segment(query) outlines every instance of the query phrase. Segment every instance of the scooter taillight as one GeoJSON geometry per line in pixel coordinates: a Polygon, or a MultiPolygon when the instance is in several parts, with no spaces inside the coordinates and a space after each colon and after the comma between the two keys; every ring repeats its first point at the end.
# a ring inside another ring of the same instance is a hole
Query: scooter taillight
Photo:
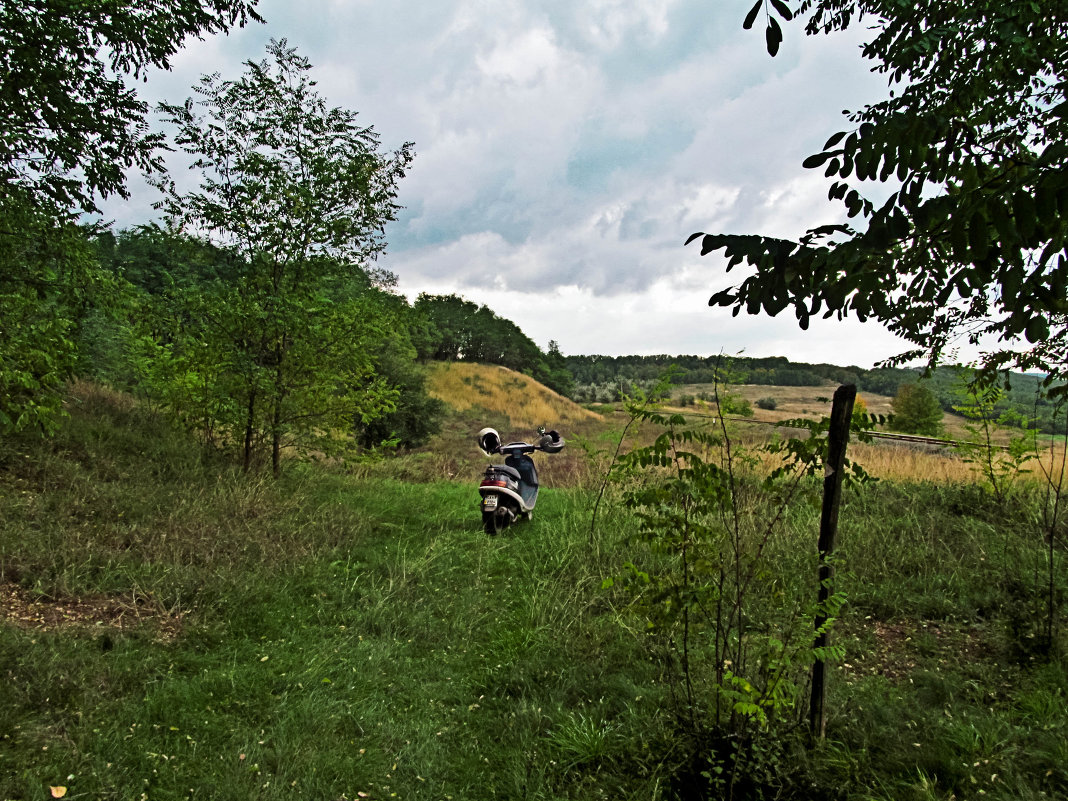
{"type": "Polygon", "coordinates": [[[504,480],[487,478],[482,481],[480,486],[485,487],[498,487],[503,488],[507,487],[507,482],[504,480]]]}

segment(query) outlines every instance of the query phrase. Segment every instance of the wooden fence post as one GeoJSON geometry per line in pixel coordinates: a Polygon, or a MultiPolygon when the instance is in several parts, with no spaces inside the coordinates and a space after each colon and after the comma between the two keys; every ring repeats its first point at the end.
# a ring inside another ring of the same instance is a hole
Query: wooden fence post
{"type": "MultiPolygon", "coordinates": [[[[842,474],[857,386],[849,384],[840,386],[833,395],[830,428],[828,434],[828,448],[818,544],[819,558],[819,591],[818,598],[821,608],[832,593],[833,566],[829,560],[834,551],[842,484],[842,474]]],[[[825,716],[826,674],[824,660],[817,658],[812,667],[810,710],[810,730],[813,736],[822,739],[825,735],[826,720],[825,716]]],[[[818,633],[815,638],[815,648],[826,648],[829,641],[827,633],[818,633]]],[[[817,631],[826,623],[826,616],[821,612],[815,617],[815,627],[817,631]]]]}

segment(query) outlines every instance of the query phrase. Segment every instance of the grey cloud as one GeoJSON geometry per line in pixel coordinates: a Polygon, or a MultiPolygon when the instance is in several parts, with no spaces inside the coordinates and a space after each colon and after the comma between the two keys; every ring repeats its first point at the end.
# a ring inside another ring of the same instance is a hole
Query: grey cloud
{"type": "MultiPolygon", "coordinates": [[[[398,198],[405,208],[386,232],[391,246],[383,264],[399,273],[403,285],[447,286],[475,297],[478,292],[543,294],[558,286],[602,310],[627,300],[639,314],[642,295],[670,286],[694,303],[692,322],[664,332],[680,338],[702,318],[708,294],[728,280],[717,257],[703,258],[682,243],[695,230],[792,235],[841,213],[825,201],[826,183],[799,164],[843,123],[841,109],[861,106],[883,91],[882,77],[869,75],[852,39],[804,36],[799,25],[790,26],[779,57],[768,58],[759,32],[740,30],[750,0],[710,3],[705,0],[510,0],[398,0],[388,3],[359,0],[261,0],[267,24],[196,43],[178,56],[173,74],[154,76],[141,93],[149,100],[182,100],[201,72],[240,73],[242,60],[262,58],[267,38],[286,38],[311,60],[328,103],[360,111],[362,122],[374,126],[388,149],[414,139],[417,157],[398,198]]],[[[147,221],[150,201],[134,179],[135,198],[113,207],[121,225],[147,221]]],[[[785,325],[794,334],[793,321],[763,320],[745,335],[785,325]]]]}

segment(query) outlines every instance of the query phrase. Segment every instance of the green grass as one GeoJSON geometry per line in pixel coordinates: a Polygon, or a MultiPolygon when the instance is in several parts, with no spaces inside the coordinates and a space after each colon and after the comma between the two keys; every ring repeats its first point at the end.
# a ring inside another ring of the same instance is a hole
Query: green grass
{"type": "MultiPolygon", "coordinates": [[[[540,520],[494,541],[482,535],[471,485],[410,485],[384,480],[351,487],[344,479],[312,471],[292,480],[282,491],[301,505],[275,512],[293,524],[286,544],[301,557],[287,561],[265,544],[244,551],[231,548],[199,566],[144,565],[135,577],[114,563],[103,588],[115,592],[125,578],[183,604],[184,628],[175,644],[154,643],[151,624],[103,639],[93,627],[45,632],[3,628],[0,665],[10,681],[0,695],[4,747],[0,755],[0,798],[43,798],[48,785],[65,784],[85,797],[135,797],[144,790],[152,797],[356,797],[358,792],[414,798],[485,798],[529,793],[549,797],[573,780],[557,727],[568,729],[575,709],[588,709],[592,720],[627,720],[650,678],[648,669],[635,671],[621,632],[607,613],[591,614],[587,607],[598,594],[571,522],[579,520],[574,496],[548,491],[538,509],[540,520]],[[556,768],[541,756],[562,751],[556,768]]],[[[68,586],[86,587],[92,565],[75,574],[68,566],[68,586]]],[[[277,538],[287,526],[257,518],[277,538]]],[[[609,788],[640,781],[640,777],[615,776],[609,788]]],[[[602,742],[597,759],[613,759],[613,750],[602,742]]]]}
{"type": "MultiPolygon", "coordinates": [[[[700,797],[684,781],[692,756],[675,723],[666,657],[601,582],[634,554],[624,537],[633,527],[617,504],[607,504],[594,548],[589,541],[590,490],[545,487],[533,521],[492,539],[480,530],[474,474],[427,482],[295,464],[276,482],[209,459],[155,417],[108,397],[89,397],[54,442],[0,442],[0,586],[49,608],[94,603],[66,625],[0,621],[0,799],[45,799],[51,786],[66,786],[67,798],[560,799],[700,797]],[[94,612],[121,610],[123,626],[94,612]]],[[[832,672],[827,743],[809,751],[790,733],[767,756],[782,798],[875,799],[1057,798],[1068,794],[1068,665],[1027,648],[1042,587],[1042,541],[1029,529],[1033,507],[1023,504],[1007,517],[970,489],[884,483],[849,497],[841,517],[842,585],[850,599],[836,636],[847,656],[832,672]]],[[[808,501],[791,507],[773,558],[778,570],[795,572],[808,562],[818,510],[808,501]]],[[[1066,591],[1062,556],[1057,592],[1066,591]]]]}

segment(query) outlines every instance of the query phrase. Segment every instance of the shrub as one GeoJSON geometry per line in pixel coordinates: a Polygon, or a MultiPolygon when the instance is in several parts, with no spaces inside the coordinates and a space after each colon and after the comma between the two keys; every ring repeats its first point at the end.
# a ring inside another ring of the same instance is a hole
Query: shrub
{"type": "Polygon", "coordinates": [[[754,414],[752,406],[748,400],[726,392],[722,392],[719,397],[719,403],[721,414],[726,415],[732,415],[746,417],[750,417],[754,414]]]}
{"type": "Polygon", "coordinates": [[[922,435],[937,436],[943,433],[943,411],[934,393],[927,385],[920,383],[902,384],[892,402],[894,414],[892,428],[898,431],[922,435]]]}
{"type": "Polygon", "coordinates": [[[773,410],[777,408],[777,403],[776,398],[768,397],[757,399],[756,404],[759,408],[766,410],[773,410]]]}

